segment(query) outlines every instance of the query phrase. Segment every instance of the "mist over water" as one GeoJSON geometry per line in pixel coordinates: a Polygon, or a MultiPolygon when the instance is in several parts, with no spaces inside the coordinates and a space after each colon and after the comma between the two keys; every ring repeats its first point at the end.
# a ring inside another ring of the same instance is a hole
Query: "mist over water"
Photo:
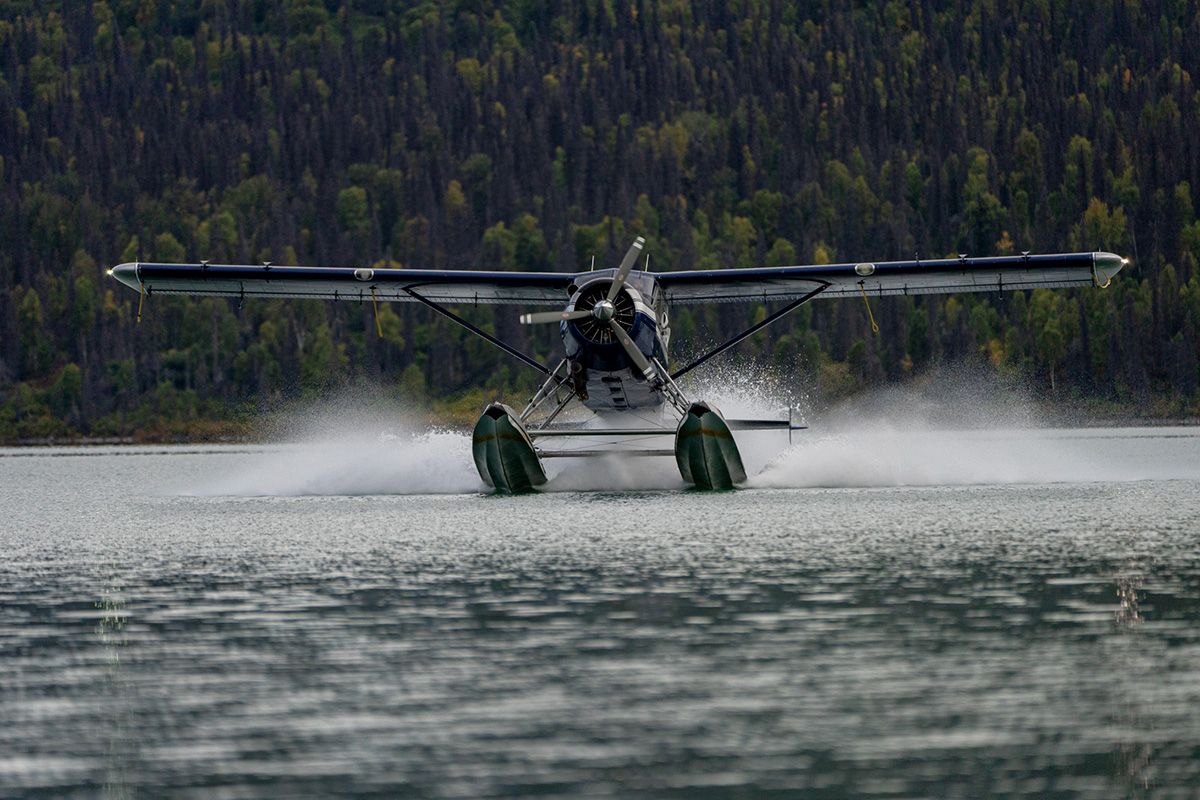
{"type": "Polygon", "coordinates": [[[957,431],[863,427],[836,429],[806,436],[801,443],[789,449],[748,481],[750,486],[764,488],[944,486],[1116,482],[1152,480],[1198,479],[1200,468],[1191,454],[1197,436],[1186,429],[1070,429],[957,431]]]}
{"type": "Polygon", "coordinates": [[[363,434],[340,439],[318,437],[264,448],[248,458],[245,465],[231,472],[224,471],[196,484],[170,488],[173,494],[204,496],[288,496],[426,494],[459,494],[485,490],[471,461],[469,437],[461,433],[432,430],[425,432],[405,432],[394,434],[363,434]]]}
{"type": "Polygon", "coordinates": [[[206,496],[288,496],[426,494],[460,494],[486,490],[472,463],[469,433],[432,428],[419,422],[412,408],[393,401],[362,397],[360,393],[345,393],[288,415],[288,424],[263,433],[274,444],[260,448],[239,462],[236,469],[222,468],[209,478],[167,486],[169,494],[206,496]]]}
{"type": "MultiPolygon", "coordinates": [[[[825,411],[814,412],[809,396],[790,394],[769,373],[725,367],[685,386],[688,395],[716,404],[728,419],[786,419],[789,413],[810,428],[789,435],[781,430],[736,433],[751,488],[816,488],[1107,482],[1200,478],[1200,465],[1180,442],[1195,435],[1189,428],[1097,429],[1072,427],[1079,420],[1059,415],[1050,420],[1020,387],[968,369],[946,370],[912,386],[867,392],[825,411]]],[[[429,428],[411,406],[358,393],[321,401],[288,416],[288,427],[265,432],[271,444],[258,450],[235,469],[165,487],[168,494],[207,496],[260,496],[462,494],[489,491],[475,473],[468,431],[429,428]]],[[[549,481],[542,491],[684,490],[672,458],[617,456],[545,459],[549,481]]],[[[555,440],[544,445],[548,450],[672,448],[672,436],[626,442],[616,439],[555,440]]],[[[650,412],[578,419],[593,427],[673,427],[675,421],[650,412]]]]}
{"type": "Polygon", "coordinates": [[[810,429],[796,436],[794,445],[778,455],[749,481],[749,485],[763,488],[862,487],[1118,482],[1160,479],[1195,479],[1200,477],[1200,462],[1193,457],[1196,429],[1180,427],[1132,428],[1080,428],[1089,421],[1065,410],[1049,413],[1020,386],[974,370],[961,368],[942,370],[919,384],[868,392],[813,418],[810,429]]]}

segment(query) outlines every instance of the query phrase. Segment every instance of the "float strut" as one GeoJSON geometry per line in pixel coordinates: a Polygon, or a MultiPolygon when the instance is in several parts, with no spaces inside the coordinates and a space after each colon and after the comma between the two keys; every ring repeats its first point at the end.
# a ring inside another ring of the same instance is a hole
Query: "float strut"
{"type": "Polygon", "coordinates": [[[829,287],[829,283],[823,283],[812,291],[775,312],[760,322],[699,357],[686,366],[670,374],[671,379],[677,379],[688,372],[727,350],[770,324],[811,300],[829,287]]]}
{"type": "Polygon", "coordinates": [[[476,326],[442,306],[418,294],[411,289],[406,287],[404,291],[413,298],[471,332],[487,341],[520,361],[544,374],[549,375],[551,371],[531,357],[476,326]]]}

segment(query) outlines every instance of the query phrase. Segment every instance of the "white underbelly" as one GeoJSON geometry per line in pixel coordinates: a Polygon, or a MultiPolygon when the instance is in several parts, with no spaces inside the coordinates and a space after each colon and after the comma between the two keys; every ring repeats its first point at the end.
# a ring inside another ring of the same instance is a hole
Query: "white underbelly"
{"type": "Polygon", "coordinates": [[[613,372],[588,371],[586,386],[588,398],[583,404],[588,408],[595,411],[617,411],[633,409],[657,408],[663,404],[663,396],[660,391],[652,390],[649,383],[642,379],[634,377],[631,370],[627,369],[613,372]]]}

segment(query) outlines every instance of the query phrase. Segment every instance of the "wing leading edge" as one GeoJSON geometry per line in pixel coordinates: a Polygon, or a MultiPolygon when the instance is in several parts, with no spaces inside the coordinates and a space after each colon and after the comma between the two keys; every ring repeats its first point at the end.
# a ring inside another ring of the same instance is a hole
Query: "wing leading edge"
{"type": "Polygon", "coordinates": [[[571,285],[574,276],[563,273],[474,271],[450,271],[257,265],[171,264],[138,262],[122,264],[110,270],[112,276],[134,290],[150,295],[157,294],[368,301],[374,296],[378,301],[415,301],[414,293],[427,300],[442,303],[510,304],[563,306],[568,299],[567,287],[571,285]]]}
{"type": "Polygon", "coordinates": [[[818,297],[841,297],[863,293],[874,296],[987,292],[1096,285],[1105,286],[1128,261],[1111,252],[878,262],[769,268],[730,269],[660,273],[656,277],[670,303],[756,302],[800,298],[822,284],[827,286],[818,297]]]}

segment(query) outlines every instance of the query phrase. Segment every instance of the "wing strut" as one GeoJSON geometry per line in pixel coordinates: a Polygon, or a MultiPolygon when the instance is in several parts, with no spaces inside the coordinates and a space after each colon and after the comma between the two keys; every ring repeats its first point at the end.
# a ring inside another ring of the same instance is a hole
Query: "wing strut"
{"type": "Polygon", "coordinates": [[[414,299],[453,321],[464,328],[526,364],[544,374],[549,375],[550,370],[531,357],[476,326],[444,307],[418,294],[410,288],[406,287],[402,290],[414,299]]]}
{"type": "Polygon", "coordinates": [[[686,366],[672,373],[670,377],[676,379],[739,343],[750,336],[813,299],[832,285],[823,281],[819,286],[807,294],[792,302],[770,315],[763,320],[730,339],[696,359],[686,366]]]}

